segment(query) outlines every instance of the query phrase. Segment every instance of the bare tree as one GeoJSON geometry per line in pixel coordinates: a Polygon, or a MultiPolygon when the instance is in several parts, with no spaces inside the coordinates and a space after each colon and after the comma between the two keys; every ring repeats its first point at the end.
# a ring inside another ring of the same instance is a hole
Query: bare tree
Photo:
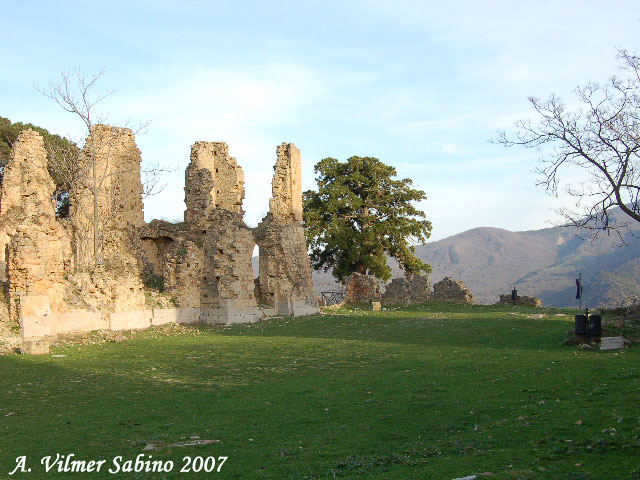
{"type": "Polygon", "coordinates": [[[622,77],[612,76],[606,84],[589,83],[574,90],[581,108],[569,112],[560,98],[554,95],[543,101],[533,97],[528,98],[536,112],[535,120],[520,120],[515,123],[515,133],[499,132],[498,142],[506,147],[517,146],[538,149],[541,153],[541,165],[535,170],[540,176],[538,184],[543,186],[552,194],[556,195],[561,187],[576,200],[576,209],[563,208],[557,211],[572,225],[588,229],[593,237],[602,232],[621,234],[631,221],[640,223],[640,56],[620,49],[618,57],[622,62],[622,77]],[[564,179],[570,172],[572,166],[588,174],[588,179],[573,187],[567,186],[560,178],[561,171],[564,179]],[[613,207],[619,207],[627,221],[618,220],[610,213],[613,207]]]}
{"type": "MultiPolygon", "coordinates": [[[[101,211],[100,205],[110,204],[109,198],[112,194],[113,186],[109,178],[115,174],[110,165],[114,141],[114,135],[95,135],[94,127],[106,122],[106,117],[97,111],[97,107],[101,102],[114,93],[114,91],[100,92],[96,91],[96,84],[104,73],[104,69],[93,75],[86,75],[77,68],[70,71],[61,73],[60,81],[51,81],[47,89],[36,87],[39,92],[52,99],[65,111],[73,114],[82,122],[85,132],[84,142],[75,142],[81,147],[76,149],[66,149],[55,152],[51,160],[54,169],[61,179],[62,191],[66,188],[67,200],[70,192],[77,199],[86,194],[91,198],[92,208],[79,214],[88,215],[92,228],[92,258],[95,265],[104,261],[104,241],[113,219],[101,211]]],[[[155,194],[164,188],[160,185],[160,176],[166,170],[154,165],[143,170],[145,178],[144,196],[155,194]]],[[[135,135],[148,127],[148,122],[139,125],[134,131],[135,135]]]]}

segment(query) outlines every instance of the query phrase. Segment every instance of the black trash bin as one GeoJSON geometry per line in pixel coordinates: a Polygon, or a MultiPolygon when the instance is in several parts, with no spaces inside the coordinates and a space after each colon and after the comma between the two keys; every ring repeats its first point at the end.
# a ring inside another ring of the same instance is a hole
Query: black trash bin
{"type": "Polygon", "coordinates": [[[589,316],[589,326],[590,334],[593,336],[601,336],[601,325],[602,319],[601,321],[601,316],[597,314],[594,314],[589,316]]]}
{"type": "Polygon", "coordinates": [[[586,335],[587,331],[587,319],[586,315],[575,315],[575,334],[578,335],[586,335]]]}

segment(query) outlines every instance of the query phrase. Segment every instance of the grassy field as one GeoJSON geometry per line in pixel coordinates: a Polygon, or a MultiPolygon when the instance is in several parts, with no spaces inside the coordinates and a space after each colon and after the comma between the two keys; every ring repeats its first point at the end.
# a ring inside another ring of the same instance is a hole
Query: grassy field
{"type": "Polygon", "coordinates": [[[544,319],[525,319],[534,309],[486,306],[461,307],[434,305],[412,309],[378,312],[336,310],[312,317],[275,319],[251,325],[190,328],[180,334],[164,335],[151,330],[128,336],[127,341],[53,348],[53,356],[0,356],[0,478],[117,478],[344,479],[452,479],[474,474],[480,479],[640,479],[640,348],[634,347],[616,353],[562,346],[568,330],[572,328],[573,316],[555,316],[562,311],[547,311],[544,319]],[[100,473],[45,473],[39,459],[56,453],[86,460],[107,460],[100,473]],[[116,455],[130,461],[142,453],[146,459],[175,462],[172,473],[107,473],[116,455]],[[180,473],[185,457],[229,457],[218,473],[180,473]],[[32,472],[8,475],[22,454],[32,472]]]}

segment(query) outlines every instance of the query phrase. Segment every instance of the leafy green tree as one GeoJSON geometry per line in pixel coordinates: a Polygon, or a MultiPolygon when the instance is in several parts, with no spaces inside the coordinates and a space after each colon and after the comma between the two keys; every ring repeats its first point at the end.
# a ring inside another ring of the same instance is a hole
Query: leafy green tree
{"type": "Polygon", "coordinates": [[[343,281],[354,272],[373,275],[387,281],[391,276],[391,270],[387,263],[387,255],[396,260],[407,276],[431,271],[432,267],[415,256],[415,243],[424,242],[429,238],[432,226],[423,213],[412,204],[426,199],[425,192],[412,188],[412,181],[408,179],[395,180],[396,170],[376,158],[353,156],[343,163],[333,158],[324,158],[315,167],[318,191],[306,191],[303,196],[306,240],[311,250],[310,258],[314,268],[327,270],[332,267],[332,273],[339,281],[343,281]]]}

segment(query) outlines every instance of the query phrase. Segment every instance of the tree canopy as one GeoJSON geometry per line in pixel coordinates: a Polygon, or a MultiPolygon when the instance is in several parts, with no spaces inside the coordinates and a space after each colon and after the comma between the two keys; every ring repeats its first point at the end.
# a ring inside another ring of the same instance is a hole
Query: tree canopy
{"type": "Polygon", "coordinates": [[[414,206],[414,202],[426,200],[425,192],[413,188],[411,179],[393,179],[397,174],[394,167],[386,165],[376,158],[352,156],[345,163],[333,158],[325,158],[314,166],[318,191],[304,191],[304,214],[306,238],[311,250],[310,255],[312,266],[316,269],[332,269],[332,273],[338,280],[343,281],[354,272],[373,275],[387,281],[391,276],[391,270],[387,263],[387,255],[395,259],[407,276],[431,271],[431,266],[415,256],[415,243],[426,241],[431,231],[431,222],[425,219],[425,214],[414,206]]]}
{"type": "Polygon", "coordinates": [[[564,190],[576,199],[576,209],[558,209],[560,213],[573,225],[589,229],[594,236],[603,231],[620,233],[620,229],[627,225],[610,214],[610,209],[618,206],[628,219],[640,223],[640,57],[620,49],[621,76],[614,76],[605,84],[591,83],[576,88],[577,108],[568,109],[560,98],[554,95],[543,101],[533,97],[528,98],[535,111],[534,120],[518,120],[513,134],[501,132],[499,142],[508,147],[517,145],[542,151],[541,165],[537,170],[540,175],[539,183],[555,195],[562,182],[565,186],[564,190]],[[561,175],[571,178],[572,173],[587,174],[588,178],[577,185],[561,181],[561,175]]]}

